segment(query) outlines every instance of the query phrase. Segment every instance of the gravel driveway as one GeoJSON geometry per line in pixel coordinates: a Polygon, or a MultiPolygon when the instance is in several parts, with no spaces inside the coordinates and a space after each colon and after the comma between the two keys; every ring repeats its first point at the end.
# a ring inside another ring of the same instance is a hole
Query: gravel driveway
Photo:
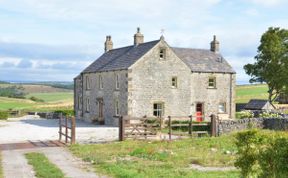
{"type": "MultiPolygon", "coordinates": [[[[32,115],[28,115],[21,118],[12,118],[7,121],[0,122],[0,143],[9,143],[24,142],[29,140],[33,141],[38,140],[57,140],[59,137],[58,133],[59,129],[58,124],[58,119],[43,119],[36,117],[32,115]]],[[[79,120],[77,120],[76,125],[76,142],[81,143],[92,143],[112,141],[118,139],[118,128],[116,127],[99,126],[92,124],[87,123],[79,120]]]]}

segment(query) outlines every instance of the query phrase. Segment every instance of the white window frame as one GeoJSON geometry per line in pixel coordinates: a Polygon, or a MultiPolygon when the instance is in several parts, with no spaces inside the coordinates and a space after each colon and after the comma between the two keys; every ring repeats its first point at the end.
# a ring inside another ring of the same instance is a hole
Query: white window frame
{"type": "Polygon", "coordinates": [[[98,82],[99,88],[99,89],[103,89],[103,80],[102,75],[99,75],[98,80],[99,84],[98,82]]]}
{"type": "Polygon", "coordinates": [[[86,98],[86,112],[90,112],[90,99],[88,98],[86,98]]]}
{"type": "Polygon", "coordinates": [[[119,116],[120,115],[120,111],[119,100],[115,100],[114,106],[115,112],[115,116],[119,116]]]}
{"type": "Polygon", "coordinates": [[[216,88],[216,77],[209,77],[208,80],[208,88],[216,88]],[[214,80],[212,81],[210,83],[210,80],[214,80]],[[211,84],[213,85],[210,85],[211,84]]]}
{"type": "Polygon", "coordinates": [[[173,78],[172,76],[171,83],[171,87],[174,88],[178,88],[178,79],[175,75],[173,78]]]}
{"type": "Polygon", "coordinates": [[[119,74],[116,74],[115,77],[115,88],[116,90],[120,89],[120,83],[119,78],[119,74]]]}
{"type": "Polygon", "coordinates": [[[226,109],[226,102],[221,102],[220,104],[219,102],[218,109],[218,113],[226,113],[227,112],[226,109]]]}
{"type": "Polygon", "coordinates": [[[87,76],[85,77],[86,81],[86,90],[89,90],[90,88],[90,81],[89,76],[87,76]]]}
{"type": "Polygon", "coordinates": [[[153,103],[153,116],[159,117],[163,117],[164,115],[164,103],[162,102],[157,102],[153,103]],[[155,107],[156,104],[156,109],[155,107]]]}

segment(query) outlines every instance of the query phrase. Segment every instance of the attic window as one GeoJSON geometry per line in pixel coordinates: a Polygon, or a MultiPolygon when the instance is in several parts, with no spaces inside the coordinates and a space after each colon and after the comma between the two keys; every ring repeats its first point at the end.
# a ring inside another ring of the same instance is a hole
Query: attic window
{"type": "Polygon", "coordinates": [[[221,57],[217,57],[217,62],[223,63],[221,62],[223,62],[223,58],[220,56],[221,57]]]}
{"type": "Polygon", "coordinates": [[[164,49],[160,49],[159,54],[159,58],[160,60],[164,60],[166,57],[166,50],[164,49]]]}
{"type": "Polygon", "coordinates": [[[99,89],[103,89],[103,80],[101,75],[99,75],[99,89]]]}
{"type": "Polygon", "coordinates": [[[86,90],[89,90],[90,88],[90,80],[88,76],[86,76],[86,90]]]}
{"type": "Polygon", "coordinates": [[[171,83],[172,82],[171,84],[172,88],[177,88],[177,77],[172,77],[171,83]]]}

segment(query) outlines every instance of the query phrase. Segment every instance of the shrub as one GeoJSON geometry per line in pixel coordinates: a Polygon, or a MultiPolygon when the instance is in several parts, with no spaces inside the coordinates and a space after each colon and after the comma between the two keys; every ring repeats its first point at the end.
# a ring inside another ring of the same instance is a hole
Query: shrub
{"type": "Polygon", "coordinates": [[[10,86],[6,87],[0,87],[0,96],[14,98],[19,98],[24,99],[26,94],[24,91],[24,88],[21,86],[10,86]]]}
{"type": "Polygon", "coordinates": [[[288,173],[288,138],[287,134],[280,134],[276,132],[260,132],[257,130],[248,130],[250,131],[240,132],[236,135],[236,145],[238,149],[238,156],[236,161],[235,166],[241,169],[241,173],[243,177],[274,177],[272,178],[281,177],[285,177],[288,173]]]}
{"type": "Polygon", "coordinates": [[[36,97],[34,96],[33,96],[29,98],[31,100],[37,102],[44,102],[44,100],[36,97]]]}
{"type": "Polygon", "coordinates": [[[250,111],[241,111],[236,113],[236,118],[240,119],[249,118],[253,118],[254,117],[254,113],[250,111]]]}
{"type": "Polygon", "coordinates": [[[282,118],[282,116],[277,113],[276,113],[262,112],[264,113],[260,113],[259,116],[261,118],[282,118]]]}
{"type": "Polygon", "coordinates": [[[57,110],[53,112],[58,113],[60,114],[61,112],[63,116],[65,116],[70,117],[75,115],[75,113],[73,109],[70,110],[68,109],[64,110],[57,110]]]}
{"type": "Polygon", "coordinates": [[[0,120],[7,120],[9,115],[7,111],[0,111],[0,120]]]}

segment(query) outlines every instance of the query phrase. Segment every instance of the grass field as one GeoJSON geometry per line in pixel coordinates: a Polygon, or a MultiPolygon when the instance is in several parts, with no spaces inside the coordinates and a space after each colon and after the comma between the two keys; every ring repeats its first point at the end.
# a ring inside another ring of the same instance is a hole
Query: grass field
{"type": "Polygon", "coordinates": [[[268,99],[268,92],[267,94],[268,89],[267,85],[263,84],[264,85],[241,85],[236,87],[236,103],[246,103],[251,99],[268,99]]]}
{"type": "Polygon", "coordinates": [[[197,164],[205,166],[234,166],[236,147],[234,143],[234,137],[231,135],[212,138],[208,137],[185,139],[171,142],[167,141],[136,141],[130,140],[122,142],[117,142],[104,144],[86,145],[72,145],[70,149],[72,153],[86,161],[94,164],[95,171],[107,175],[114,177],[132,178],[137,177],[194,177],[199,178],[220,177],[225,178],[240,177],[239,172],[237,171],[227,171],[201,172],[191,169],[191,164],[197,164]]]}
{"type": "MultiPolygon", "coordinates": [[[[29,93],[30,94],[26,95],[26,99],[20,99],[4,97],[0,97],[0,110],[10,110],[8,109],[17,110],[38,111],[51,111],[59,109],[72,109],[73,107],[73,91],[65,89],[61,89],[52,87],[50,86],[36,85],[20,85],[24,87],[25,91],[29,93]],[[33,96],[39,99],[41,99],[45,102],[35,102],[29,99],[33,96]]],[[[0,87],[10,86],[13,84],[0,84],[0,87]]]]}

